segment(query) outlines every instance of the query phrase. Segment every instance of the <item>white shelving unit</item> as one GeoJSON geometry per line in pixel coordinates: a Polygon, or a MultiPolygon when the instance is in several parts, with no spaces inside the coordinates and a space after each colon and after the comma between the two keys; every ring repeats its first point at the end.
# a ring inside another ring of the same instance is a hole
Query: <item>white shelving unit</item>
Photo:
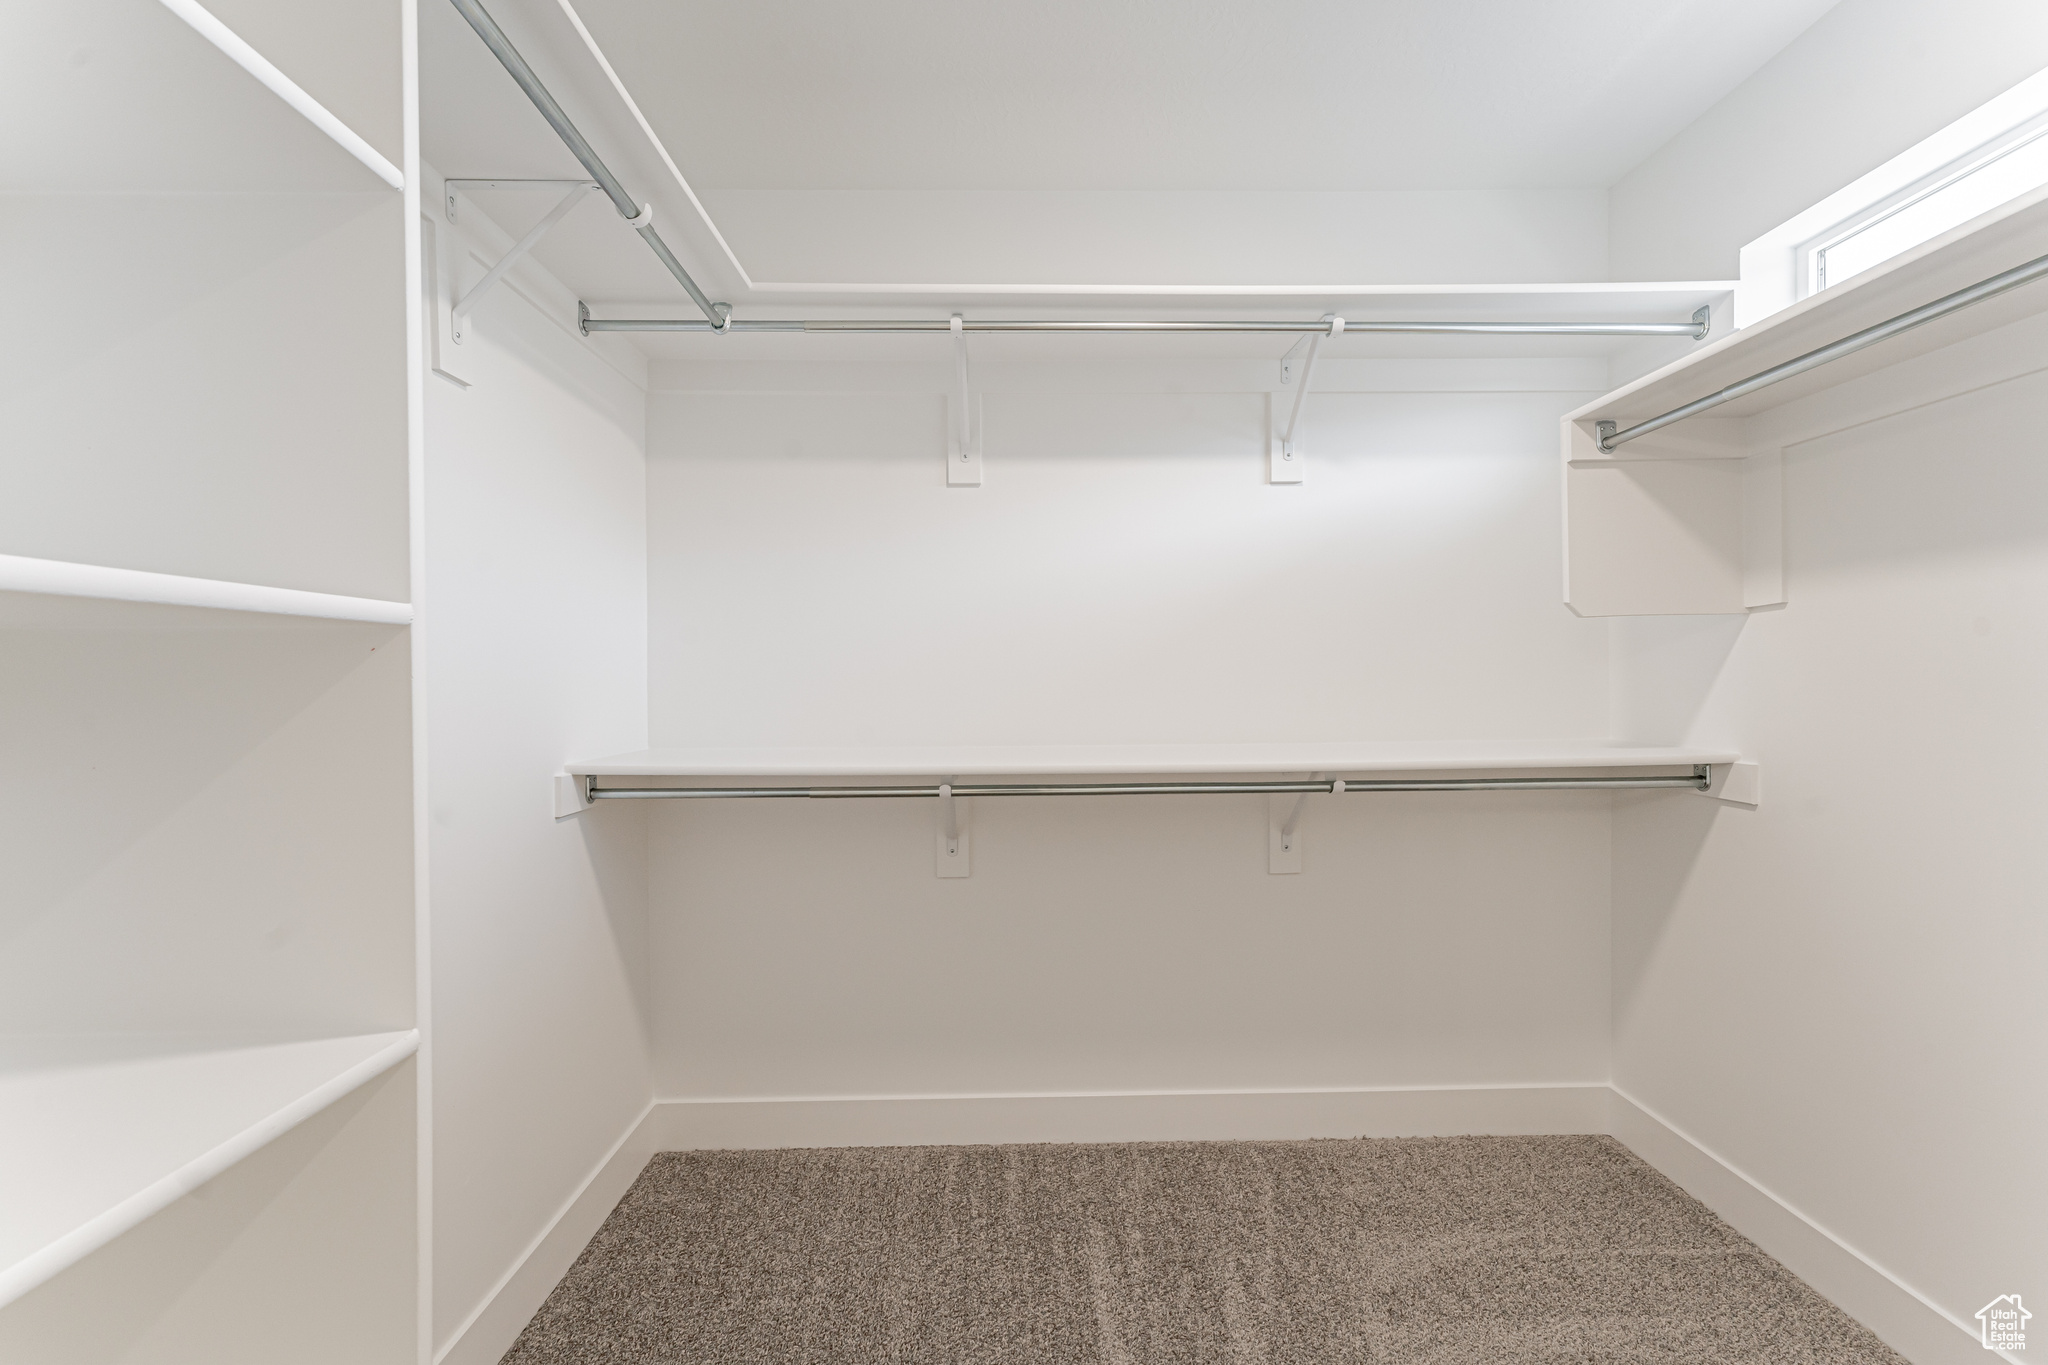
{"type": "Polygon", "coordinates": [[[12,124],[38,130],[8,161],[5,283],[31,325],[9,331],[0,473],[0,681],[11,722],[0,731],[0,855],[10,874],[0,970],[0,1359],[403,1362],[416,1357],[417,1133],[410,554],[409,255],[418,250],[404,195],[404,9],[394,0],[355,0],[314,10],[237,1],[86,0],[30,8],[0,64],[12,124]]]}
{"type": "Polygon", "coordinates": [[[1526,773],[1633,768],[1676,768],[1734,763],[1740,755],[1723,750],[1617,746],[1595,741],[1558,741],[1538,743],[1359,743],[1011,746],[869,748],[657,749],[570,763],[571,776],[676,778],[925,777],[986,777],[1040,775],[1170,775],[1322,772],[1335,775],[1375,773],[1526,773]]]}
{"type": "Polygon", "coordinates": [[[0,1209],[0,1302],[16,1299],[417,1052],[418,1034],[409,1031],[239,1048],[139,1056],[97,1055],[86,1046],[45,1041],[38,1050],[16,1046],[0,1064],[0,1109],[9,1119],[0,1136],[0,1209]]]}
{"type": "Polygon", "coordinates": [[[1566,415],[1562,420],[1565,473],[1565,600],[1579,615],[1732,614],[1786,602],[1783,566],[1782,450],[1795,442],[2032,369],[2037,343],[1970,350],[1969,341],[2048,310],[2048,285],[2036,283],[2012,290],[1604,452],[1598,446],[1597,424],[1611,420],[1624,430],[2038,257],[2048,241],[2048,190],[2015,200],[1855,278],[1698,349],[1566,415]],[[1885,394],[1876,373],[1940,351],[1954,360],[1905,398],[1885,394]]]}
{"type": "Polygon", "coordinates": [[[0,555],[0,615],[18,623],[33,617],[50,624],[72,618],[84,625],[106,617],[113,602],[401,625],[412,623],[411,604],[166,574],[0,555]]]}
{"type": "MultiPolygon", "coordinates": [[[[165,5],[147,0],[86,0],[76,5],[35,7],[5,66],[14,120],[40,133],[8,169],[7,257],[22,264],[8,282],[20,316],[37,319],[0,343],[9,378],[0,406],[9,435],[0,463],[10,494],[0,505],[0,550],[14,555],[390,600],[408,599],[404,194],[165,5]],[[141,106],[153,115],[143,122],[115,114],[141,106]]],[[[362,106],[384,89],[398,96],[397,4],[339,5],[343,23],[390,30],[390,49],[304,57],[321,78],[305,95],[325,107],[362,106]]],[[[402,162],[400,149],[381,133],[370,138],[377,156],[402,162]]]]}

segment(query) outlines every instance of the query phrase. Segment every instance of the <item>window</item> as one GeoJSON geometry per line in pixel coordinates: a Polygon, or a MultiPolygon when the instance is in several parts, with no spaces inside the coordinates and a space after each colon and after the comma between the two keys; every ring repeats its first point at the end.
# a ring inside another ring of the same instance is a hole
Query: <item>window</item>
{"type": "Polygon", "coordinates": [[[2048,184],[2048,69],[2016,85],[1742,247],[1734,305],[1734,325],[1744,328],[1827,287],[1837,286],[1999,206],[2048,184]]]}
{"type": "Polygon", "coordinates": [[[2010,132],[1877,204],[1802,248],[1803,294],[1816,292],[1855,276],[2028,191],[2048,183],[2048,120],[2036,120],[2010,132]]]}

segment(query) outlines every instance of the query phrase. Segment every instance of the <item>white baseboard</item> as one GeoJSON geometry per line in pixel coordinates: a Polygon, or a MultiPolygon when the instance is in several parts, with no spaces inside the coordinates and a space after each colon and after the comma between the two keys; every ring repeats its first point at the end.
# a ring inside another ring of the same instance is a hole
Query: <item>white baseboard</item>
{"type": "Polygon", "coordinates": [[[655,1106],[650,1106],[619,1140],[471,1315],[434,1356],[435,1365],[496,1365],[604,1222],[658,1148],[646,1140],[655,1106]]]}
{"type": "Polygon", "coordinates": [[[1987,1365],[1987,1354],[1972,1327],[1962,1324],[1761,1185],[1619,1090],[1610,1088],[1610,1115],[1605,1130],[1815,1289],[1842,1308],[1915,1365],[1987,1365]]]}
{"type": "Polygon", "coordinates": [[[1347,1090],[690,1100],[658,1102],[651,1116],[651,1133],[659,1150],[828,1146],[1260,1139],[1471,1134],[1527,1135],[1605,1131],[1606,1085],[1579,1085],[1347,1090]]]}
{"type": "Polygon", "coordinates": [[[1987,1357],[1972,1331],[1673,1126],[1605,1083],[1531,1086],[1108,1094],[862,1097],[655,1101],[436,1358],[436,1365],[495,1365],[656,1151],[668,1150],[1044,1142],[1083,1142],[1609,1133],[1917,1365],[1983,1365],[1987,1357]]]}

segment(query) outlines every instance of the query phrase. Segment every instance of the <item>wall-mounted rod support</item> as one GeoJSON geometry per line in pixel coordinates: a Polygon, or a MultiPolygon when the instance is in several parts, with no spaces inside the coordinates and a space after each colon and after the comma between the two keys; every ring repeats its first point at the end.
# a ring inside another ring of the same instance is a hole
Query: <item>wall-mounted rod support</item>
{"type": "Polygon", "coordinates": [[[959,798],[980,796],[1234,794],[1340,794],[1366,792],[1633,789],[1666,789],[1709,790],[1711,773],[1707,765],[1697,765],[1691,774],[1578,777],[1367,779],[1121,783],[969,784],[801,787],[589,787],[589,799],[712,799],[959,798]]]}
{"type": "MultiPolygon", "coordinates": [[[[1292,459],[1298,430],[1319,351],[1322,335],[1312,333],[1309,338],[1306,356],[1301,366],[1300,376],[1290,414],[1282,439],[1283,458],[1292,459]]],[[[1323,319],[1329,337],[1334,338],[1342,334],[1346,325],[1343,317],[1328,315],[1323,319]]]]}
{"type": "MultiPolygon", "coordinates": [[[[584,318],[585,331],[649,332],[820,333],[942,333],[954,330],[951,317],[935,319],[732,319],[721,329],[696,319],[584,318]]],[[[1329,320],[1012,320],[962,319],[964,332],[1009,333],[1087,332],[1098,333],[1230,333],[1331,335],[1329,320]]],[[[1681,336],[1699,339],[1705,335],[1699,316],[1686,323],[1544,323],[1345,320],[1344,333],[1630,336],[1681,336]]]]}
{"type": "Polygon", "coordinates": [[[522,259],[534,248],[545,235],[582,201],[587,191],[598,186],[588,182],[576,183],[550,212],[523,237],[486,273],[484,277],[453,305],[452,316],[456,325],[455,340],[461,342],[463,329],[459,325],[489,291],[522,259]]]}
{"type": "Polygon", "coordinates": [[[1614,422],[1601,422],[1596,426],[1599,450],[1609,453],[1622,444],[1820,366],[2048,275],[2048,255],[2035,259],[1746,378],[1709,395],[1618,431],[1614,422]]]}
{"type": "Polygon", "coordinates": [[[697,285],[652,225],[652,211],[644,204],[636,203],[557,103],[541,81],[478,0],[450,0],[608,197],[622,218],[627,220],[681,285],[706,318],[705,330],[724,331],[730,305],[714,304],[697,285]]]}
{"type": "MultiPolygon", "coordinates": [[[[1295,836],[1306,807],[1308,792],[1297,795],[1288,815],[1280,827],[1280,833],[1283,852],[1292,852],[1295,836]]],[[[1341,794],[1348,788],[1344,779],[1335,779],[1329,783],[1330,794],[1341,794]]]]}

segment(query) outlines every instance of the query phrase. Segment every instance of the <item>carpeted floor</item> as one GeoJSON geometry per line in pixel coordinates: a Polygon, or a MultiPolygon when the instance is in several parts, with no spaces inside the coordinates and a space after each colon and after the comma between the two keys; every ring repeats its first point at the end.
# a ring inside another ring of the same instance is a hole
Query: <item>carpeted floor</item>
{"type": "Polygon", "coordinates": [[[1592,1136],[677,1152],[657,1155],[504,1359],[507,1365],[1163,1365],[1210,1361],[1247,1365],[1461,1362],[1646,1362],[1904,1365],[1900,1357],[1617,1143],[1592,1136]]]}

